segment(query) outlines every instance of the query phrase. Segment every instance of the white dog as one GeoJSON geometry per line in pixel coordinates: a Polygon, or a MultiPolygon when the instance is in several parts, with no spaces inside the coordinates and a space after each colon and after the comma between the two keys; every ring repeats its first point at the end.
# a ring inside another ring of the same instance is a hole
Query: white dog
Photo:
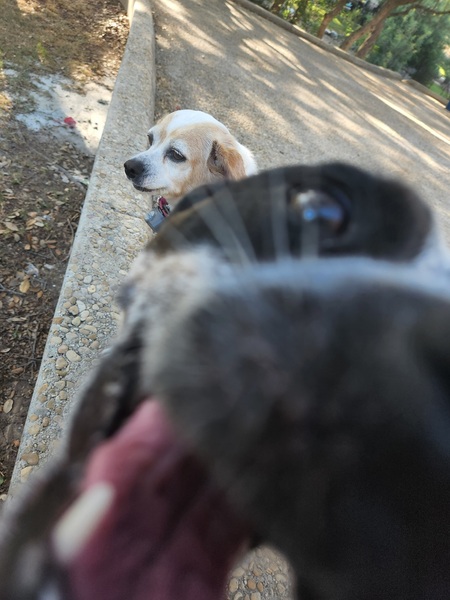
{"type": "Polygon", "coordinates": [[[126,174],[136,189],[164,197],[173,205],[187,193],[200,185],[223,179],[240,179],[257,172],[256,162],[250,150],[238,142],[224,125],[207,113],[191,110],[179,110],[166,116],[148,131],[149,148],[125,162],[124,166],[126,174]]]}

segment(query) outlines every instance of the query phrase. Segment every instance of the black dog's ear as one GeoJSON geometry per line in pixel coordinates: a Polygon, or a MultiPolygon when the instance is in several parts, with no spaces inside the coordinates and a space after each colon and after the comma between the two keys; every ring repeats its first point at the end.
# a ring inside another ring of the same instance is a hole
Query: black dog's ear
{"type": "Polygon", "coordinates": [[[231,179],[235,180],[244,178],[246,174],[243,160],[241,155],[236,148],[232,144],[225,141],[219,142],[214,140],[212,147],[207,163],[207,166],[211,173],[221,176],[227,179],[231,179]]]}

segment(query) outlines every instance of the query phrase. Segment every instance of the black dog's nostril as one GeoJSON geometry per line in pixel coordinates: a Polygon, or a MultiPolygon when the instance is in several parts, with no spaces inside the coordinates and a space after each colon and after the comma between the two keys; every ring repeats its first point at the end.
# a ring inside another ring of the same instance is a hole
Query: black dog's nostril
{"type": "Polygon", "coordinates": [[[133,179],[137,177],[143,173],[144,169],[144,165],[140,160],[132,158],[124,163],[124,167],[126,175],[129,179],[133,179]]]}

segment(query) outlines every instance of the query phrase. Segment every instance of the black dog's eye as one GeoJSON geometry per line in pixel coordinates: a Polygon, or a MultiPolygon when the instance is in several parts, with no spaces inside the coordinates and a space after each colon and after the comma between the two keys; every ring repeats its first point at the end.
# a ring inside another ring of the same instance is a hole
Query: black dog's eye
{"type": "Polygon", "coordinates": [[[175,148],[171,148],[167,151],[166,156],[172,161],[178,163],[186,161],[186,157],[177,150],[175,148]]]}
{"type": "Polygon", "coordinates": [[[147,138],[148,136],[148,141],[149,147],[151,147],[153,143],[154,139],[154,137],[152,133],[148,133],[147,138]]]}
{"type": "Polygon", "coordinates": [[[302,219],[307,222],[317,222],[324,226],[331,232],[336,233],[340,233],[345,229],[349,216],[349,200],[340,192],[334,189],[332,194],[328,191],[316,190],[308,190],[296,192],[293,198],[294,203],[302,215],[302,219]]]}

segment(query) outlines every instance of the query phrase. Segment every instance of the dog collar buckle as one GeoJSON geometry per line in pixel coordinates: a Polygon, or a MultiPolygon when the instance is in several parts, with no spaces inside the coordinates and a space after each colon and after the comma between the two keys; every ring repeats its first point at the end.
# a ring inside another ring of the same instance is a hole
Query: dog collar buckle
{"type": "Polygon", "coordinates": [[[157,199],[156,203],[156,207],[152,210],[146,215],[145,220],[155,234],[159,229],[167,216],[168,217],[170,213],[170,207],[166,199],[162,196],[157,199]]]}

